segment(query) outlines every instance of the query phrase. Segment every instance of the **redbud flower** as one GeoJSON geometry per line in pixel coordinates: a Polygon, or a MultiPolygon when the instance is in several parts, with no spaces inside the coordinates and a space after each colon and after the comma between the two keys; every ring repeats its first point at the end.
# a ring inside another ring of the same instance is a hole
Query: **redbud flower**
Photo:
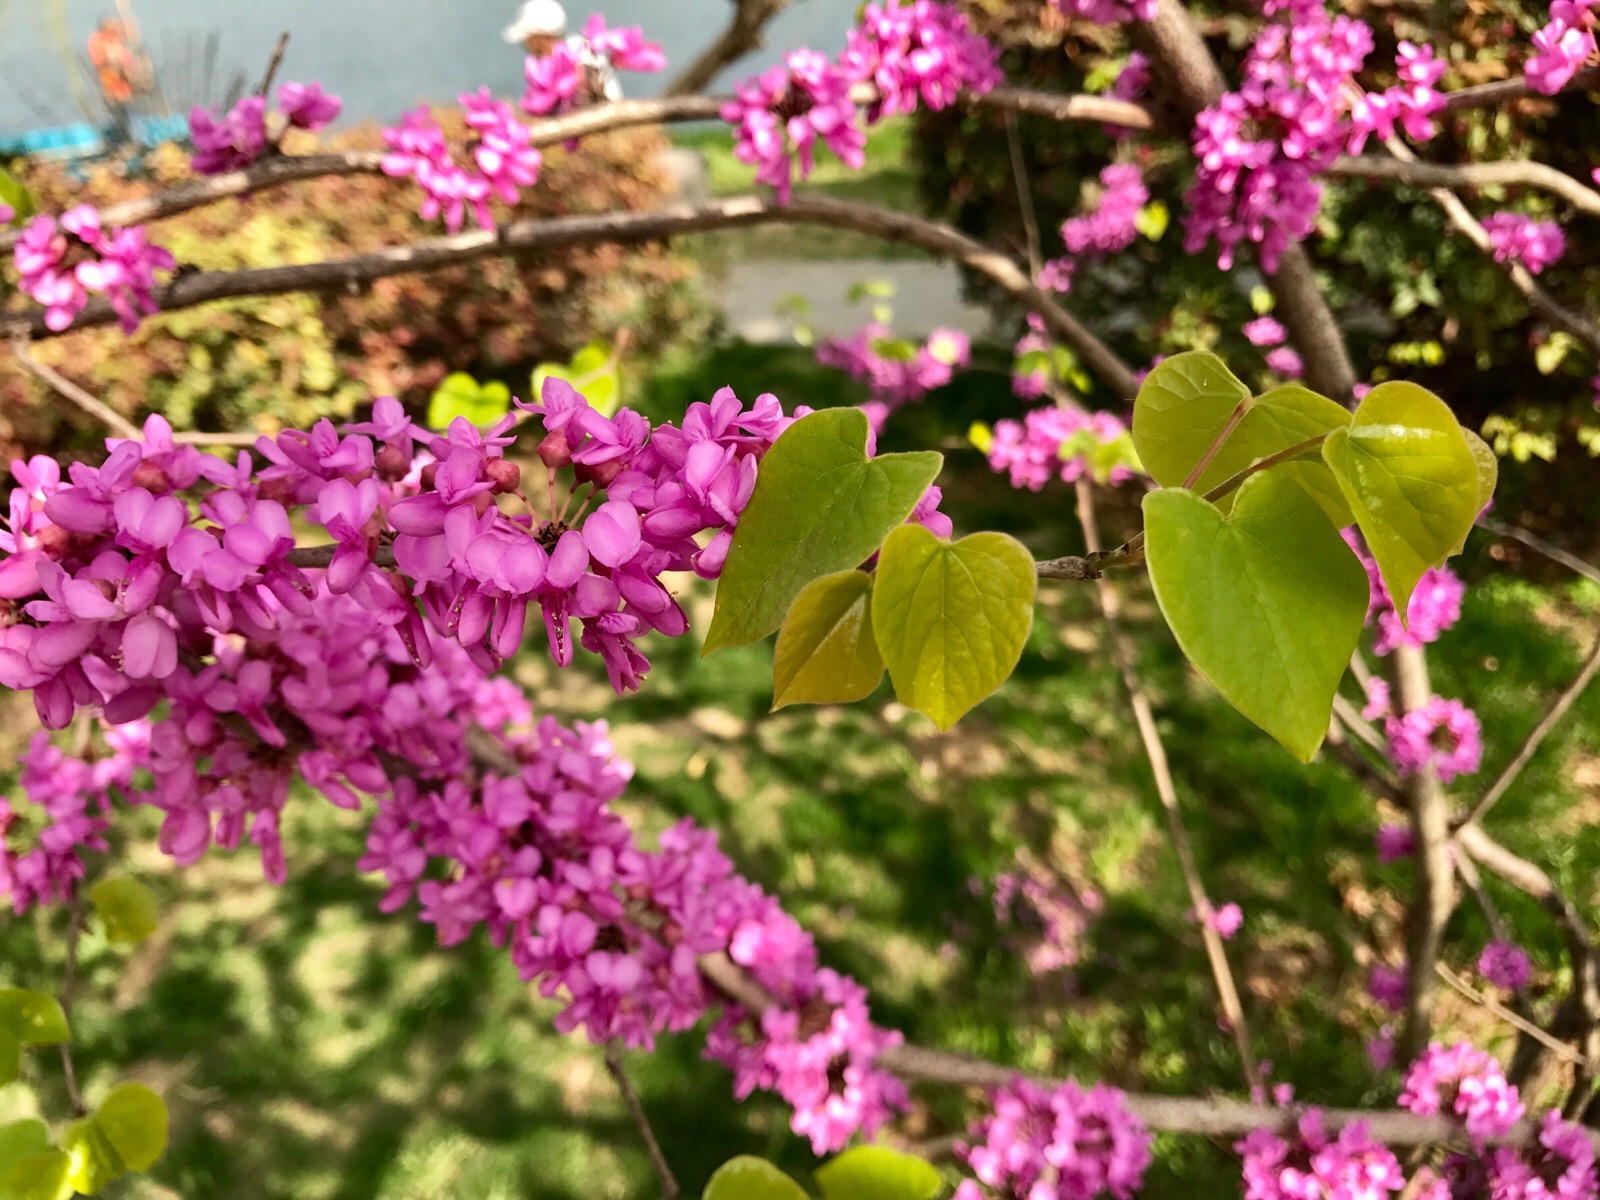
{"type": "Polygon", "coordinates": [[[1452,1113],[1462,1119],[1468,1133],[1477,1141],[1504,1135],[1525,1114],[1516,1087],[1508,1082],[1495,1058],[1463,1041],[1450,1048],[1433,1042],[1407,1070],[1398,1104],[1416,1114],[1452,1113]]]}
{"type": "Polygon", "coordinates": [[[1519,990],[1527,984],[1531,973],[1531,966],[1528,956],[1522,947],[1513,942],[1497,940],[1487,944],[1478,961],[1478,971],[1490,984],[1511,991],[1519,990]]]}
{"type": "Polygon", "coordinates": [[[1416,773],[1426,763],[1431,762],[1442,782],[1448,783],[1458,776],[1475,772],[1481,763],[1482,752],[1481,725],[1476,715],[1458,700],[1446,700],[1435,695],[1424,707],[1397,719],[1392,717],[1385,724],[1395,765],[1402,777],[1416,773]]]}
{"type": "Polygon", "coordinates": [[[1496,262],[1519,262],[1535,276],[1560,259],[1565,251],[1565,239],[1558,225],[1553,222],[1539,222],[1519,213],[1497,212],[1484,219],[1483,224],[1488,235],[1496,262]]]}
{"type": "Polygon", "coordinates": [[[318,82],[307,84],[285,82],[279,90],[279,108],[291,126],[313,131],[323,128],[335,121],[342,110],[342,99],[335,95],[326,94],[318,82]]]}
{"type": "Polygon", "coordinates": [[[1375,838],[1379,863],[1387,864],[1413,856],[1415,852],[1415,840],[1413,832],[1408,825],[1385,824],[1380,827],[1375,838]]]}

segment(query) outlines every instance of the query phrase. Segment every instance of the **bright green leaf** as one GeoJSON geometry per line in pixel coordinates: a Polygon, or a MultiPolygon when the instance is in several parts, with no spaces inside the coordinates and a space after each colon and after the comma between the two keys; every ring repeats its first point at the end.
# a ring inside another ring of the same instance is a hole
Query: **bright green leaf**
{"type": "Polygon", "coordinates": [[[795,703],[849,703],[864,698],[875,689],[884,672],[884,663],[875,641],[871,623],[872,576],[852,569],[816,578],[800,592],[779,629],[774,660],[774,710],[795,703]]]}
{"type": "Polygon", "coordinates": [[[97,1128],[116,1152],[123,1166],[132,1171],[147,1171],[164,1153],[168,1143],[169,1119],[166,1105],[155,1092],[141,1084],[129,1083],[117,1087],[103,1101],[92,1119],[97,1128]]]}
{"type": "Polygon", "coordinates": [[[475,426],[486,427],[503,418],[509,410],[509,389],[497,380],[481,386],[469,375],[457,371],[448,376],[430,398],[427,421],[430,428],[445,429],[456,417],[462,417],[475,426]]]}
{"type": "Polygon", "coordinates": [[[1159,199],[1146,205],[1135,216],[1135,230],[1150,241],[1160,241],[1170,224],[1170,215],[1167,206],[1159,199]]]}
{"type": "MultiPolygon", "coordinates": [[[[1352,423],[1350,410],[1298,384],[1284,384],[1257,397],[1193,488],[1201,495],[1261,459],[1352,423]]],[[[1353,519],[1338,482],[1312,447],[1305,458],[1287,462],[1271,469],[1295,479],[1319,503],[1337,528],[1350,524],[1353,519]]]]}
{"type": "Polygon", "coordinates": [[[718,1169],[709,1180],[701,1200],[809,1200],[808,1196],[796,1182],[772,1164],[752,1156],[740,1156],[731,1160],[718,1169]]]}
{"type": "Polygon", "coordinates": [[[1258,317],[1271,312],[1274,306],[1275,299],[1271,290],[1262,285],[1256,285],[1250,290],[1249,298],[1252,310],[1258,317]]]}
{"type": "Polygon", "coordinates": [[[885,455],[867,460],[868,417],[857,408],[834,408],[807,415],[785,430],[763,459],[752,497],[741,515],[715,597],[714,615],[703,653],[756,641],[777,629],[802,587],[822,575],[859,566],[883,544],[884,537],[907,519],[943,464],[935,451],[885,455]]]}
{"type": "MultiPolygon", "coordinates": [[[[1484,440],[1471,430],[1464,427],[1462,429],[1476,464],[1478,477],[1478,513],[1492,500],[1498,479],[1498,458],[1493,449],[1484,440]]],[[[1465,547],[1470,528],[1451,551],[1451,555],[1459,554],[1465,547]]]]}
{"type": "Polygon", "coordinates": [[[1037,575],[1031,554],[1013,538],[999,533],[977,533],[954,543],[943,541],[921,526],[909,525],[894,529],[885,542],[879,560],[872,609],[873,629],[900,702],[928,715],[941,729],[949,729],[961,716],[999,687],[1014,669],[1032,625],[1037,575]]]}
{"type": "Polygon", "coordinates": [[[49,1129],[43,1121],[36,1119],[27,1119],[13,1122],[0,1127],[0,1176],[10,1163],[21,1156],[49,1149],[49,1129]]]}
{"type": "Polygon", "coordinates": [[[70,1161],[66,1153],[55,1149],[45,1149],[19,1156],[0,1170],[0,1197],[4,1200],[65,1200],[73,1195],[74,1189],[69,1180],[70,1161]]]}
{"type": "Polygon", "coordinates": [[[1295,481],[1271,471],[1252,476],[1241,487],[1229,516],[1188,489],[1166,489],[1150,493],[1144,501],[1147,564],[1157,600],[1185,655],[1231,704],[1273,736],[1303,762],[1309,762],[1326,735],[1334,694],[1358,641],[1369,599],[1365,570],[1317,505],[1295,481]]]}
{"type": "Polygon", "coordinates": [[[114,945],[135,946],[146,940],[158,926],[158,910],[154,894],[139,881],[126,876],[104,878],[92,888],[89,894],[109,941],[114,945]]]}
{"type": "Polygon", "coordinates": [[[851,285],[847,292],[847,301],[852,304],[857,303],[864,298],[889,299],[895,295],[897,288],[891,280],[869,280],[859,281],[851,285]]]}
{"type": "Polygon", "coordinates": [[[940,1191],[942,1184],[938,1171],[922,1159],[881,1146],[861,1146],[849,1150],[817,1169],[815,1175],[824,1200],[929,1200],[940,1191]]]}
{"type": "Polygon", "coordinates": [[[13,1082],[20,1076],[21,1052],[21,1043],[15,1035],[4,1029],[0,1029],[0,1087],[13,1082]]]}
{"type": "Polygon", "coordinates": [[[1351,428],[1333,432],[1323,447],[1324,458],[1336,476],[1384,578],[1397,613],[1405,614],[1413,590],[1424,571],[1443,562],[1463,541],[1479,511],[1480,467],[1463,431],[1444,402],[1417,385],[1391,381],[1374,388],[1360,403],[1351,428]]]}
{"type": "Polygon", "coordinates": [[[67,1041],[69,1034],[65,1016],[58,1002],[50,995],[19,989],[0,989],[0,1031],[9,1032],[23,1046],[57,1044],[67,1041]]]}
{"type": "Polygon", "coordinates": [[[1132,430],[1136,452],[1154,479],[1164,487],[1181,486],[1215,440],[1242,407],[1247,410],[1252,403],[1250,390],[1230,372],[1220,358],[1206,351],[1190,351],[1167,358],[1152,369],[1141,386],[1135,401],[1132,430]]]}
{"type": "Polygon", "coordinates": [[[0,202],[14,210],[14,216],[11,223],[18,225],[25,223],[37,213],[37,204],[31,191],[23,183],[0,167],[0,202]]]}
{"type": "Polygon", "coordinates": [[[992,428],[984,422],[975,421],[970,426],[968,432],[968,439],[974,447],[984,454],[988,454],[993,444],[994,438],[992,428]]]}
{"type": "Polygon", "coordinates": [[[114,1146],[92,1117],[74,1122],[68,1127],[62,1137],[62,1147],[69,1159],[67,1178],[74,1189],[83,1194],[94,1194],[125,1174],[127,1170],[114,1146]]]}

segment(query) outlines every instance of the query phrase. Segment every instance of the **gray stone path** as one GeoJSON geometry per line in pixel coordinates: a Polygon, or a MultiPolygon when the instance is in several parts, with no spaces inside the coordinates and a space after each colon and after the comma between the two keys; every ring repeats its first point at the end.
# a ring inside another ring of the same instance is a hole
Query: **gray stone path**
{"type": "Polygon", "coordinates": [[[962,300],[959,271],[947,264],[899,260],[878,261],[842,260],[793,262],[761,261],[734,264],[723,283],[723,301],[730,334],[756,343],[792,342],[793,321],[774,312],[786,296],[803,295],[812,308],[808,322],[818,337],[850,335],[871,320],[872,300],[850,304],[846,297],[853,283],[885,280],[896,287],[889,302],[893,310],[893,329],[898,336],[921,337],[941,326],[959,329],[978,339],[987,333],[990,323],[989,312],[962,300]]]}

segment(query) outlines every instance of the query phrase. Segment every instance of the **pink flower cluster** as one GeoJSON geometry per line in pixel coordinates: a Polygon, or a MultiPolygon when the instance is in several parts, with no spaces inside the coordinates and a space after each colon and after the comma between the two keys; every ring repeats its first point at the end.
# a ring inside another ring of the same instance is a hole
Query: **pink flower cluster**
{"type": "Polygon", "coordinates": [[[1541,1121],[1537,1144],[1531,1147],[1496,1146],[1485,1155],[1448,1154],[1439,1175],[1425,1180],[1416,1193],[1419,1200],[1452,1200],[1456,1197],[1488,1196],[1495,1200],[1593,1200],[1600,1191],[1590,1133],[1582,1126],[1562,1121],[1559,1111],[1549,1110],[1541,1121]]]}
{"type": "Polygon", "coordinates": [[[967,365],[970,357],[970,339],[960,330],[938,328],[908,356],[898,352],[907,344],[894,340],[890,328],[873,321],[848,339],[826,339],[816,347],[817,362],[846,371],[852,378],[867,383],[872,397],[863,407],[869,417],[874,432],[880,431],[889,414],[902,406],[921,400],[928,392],[950,382],[955,368],[967,365]]]}
{"type": "Polygon", "coordinates": [[[107,851],[104,833],[110,826],[110,788],[130,789],[136,770],[148,764],[150,727],[141,721],[108,730],[106,741],[110,754],[91,760],[70,757],[52,743],[46,733],[35,734],[27,750],[18,757],[22,767],[20,783],[27,799],[19,808],[0,795],[0,898],[7,897],[18,916],[37,904],[69,900],[84,872],[82,850],[107,851]]]}
{"type": "Polygon", "coordinates": [[[1404,967],[1393,967],[1379,962],[1370,969],[1368,980],[1368,993],[1377,1004],[1391,1013],[1404,1012],[1407,990],[1407,973],[1404,967]]]}
{"type": "Polygon", "coordinates": [[[788,202],[794,178],[806,179],[814,168],[815,145],[822,141],[845,165],[858,169],[864,161],[865,136],[852,93],[856,85],[870,85],[874,93],[868,102],[868,123],[887,113],[910,113],[921,102],[936,110],[950,105],[961,92],[986,93],[1002,81],[996,49],[975,33],[955,5],[931,0],[866,4],[837,64],[812,49],[795,50],[780,64],[735,86],[735,99],[724,106],[721,118],[737,128],[735,155],[757,169],[756,180],[774,188],[781,204],[788,202]]]}
{"type": "Polygon", "coordinates": [[[1526,1113],[1515,1086],[1508,1082],[1498,1062],[1492,1056],[1463,1041],[1450,1048],[1433,1042],[1406,1072],[1398,1104],[1413,1113],[1428,1115],[1446,1113],[1460,1117],[1468,1134],[1478,1143],[1505,1135],[1526,1113]]]}
{"type": "Polygon", "coordinates": [[[1527,85],[1544,94],[1553,95],[1561,91],[1596,52],[1595,10],[1600,0],[1553,0],[1549,9],[1550,21],[1533,35],[1534,54],[1528,58],[1524,69],[1527,85]]]}
{"type": "Polygon", "coordinates": [[[1104,900],[1093,888],[1078,892],[1026,869],[1000,874],[995,880],[991,900],[997,924],[1023,932],[1021,954],[1032,974],[1037,977],[1061,972],[1079,963],[1083,938],[1104,900]]]}
{"type": "MultiPolygon", "coordinates": [[[[196,172],[205,175],[220,174],[248,167],[262,157],[275,142],[269,136],[266,96],[250,95],[241,99],[225,114],[219,117],[215,110],[197,106],[189,114],[190,135],[195,149],[191,164],[196,172]]],[[[319,83],[303,84],[288,81],[279,90],[279,109],[283,126],[317,131],[332,123],[342,111],[342,100],[337,96],[325,93],[319,83]]]]}
{"type": "Polygon", "coordinates": [[[1479,973],[1492,985],[1508,990],[1519,990],[1527,984],[1531,975],[1531,965],[1526,951],[1519,945],[1511,941],[1497,940],[1490,943],[1484,948],[1477,965],[1479,973]]]}
{"type": "Polygon", "coordinates": [[[1354,1122],[1343,1127],[1335,1138],[1326,1132],[1321,1111],[1313,1107],[1297,1120],[1295,1133],[1286,1138],[1266,1129],[1256,1129],[1234,1147],[1243,1157],[1244,1200],[1380,1200],[1403,1189],[1406,1180],[1399,1162],[1388,1148],[1372,1139],[1366,1122],[1354,1122]]]}
{"type": "Polygon", "coordinates": [[[177,264],[168,250],[150,242],[142,225],[113,231],[104,229],[97,208],[81,204],[63,213],[59,221],[43,213],[33,218],[14,247],[13,258],[23,291],[46,308],[46,327],[56,331],[67,329],[86,305],[90,293],[104,294],[116,310],[123,333],[132,335],[144,315],[155,313],[155,271],[172,271],[177,264]]]}
{"type": "Polygon", "coordinates": [[[600,100],[613,101],[622,97],[614,75],[617,69],[643,73],[664,71],[667,60],[659,44],[646,42],[640,27],[607,28],[602,14],[592,14],[579,37],[559,41],[546,56],[527,56],[524,66],[526,89],[520,104],[531,115],[557,116],[585,104],[600,100]]]}
{"type": "Polygon", "coordinates": [[[757,180],[774,188],[781,204],[789,200],[797,162],[799,179],[807,178],[814,168],[815,145],[821,140],[844,164],[858,170],[864,163],[865,138],[851,94],[853,81],[847,72],[816,51],[801,49],[790,53],[783,63],[736,85],[735,98],[723,107],[722,119],[738,128],[734,155],[741,161],[757,167],[757,180]]]}
{"type": "Polygon", "coordinates": [[[882,115],[914,112],[919,101],[934,111],[949,107],[963,90],[980,95],[1004,81],[998,66],[998,49],[973,31],[965,15],[953,4],[927,0],[889,0],[885,4],[869,3],[862,9],[858,25],[851,30],[839,64],[853,82],[872,84],[877,93],[867,107],[868,123],[876,123],[882,115]]]}
{"type": "Polygon", "coordinates": [[[1556,222],[1536,221],[1526,215],[1509,212],[1496,212],[1485,218],[1483,224],[1491,245],[1494,260],[1501,263],[1514,262],[1525,266],[1530,273],[1536,275],[1555,263],[1564,255],[1566,247],[1564,235],[1556,222]]]}
{"type": "Polygon", "coordinates": [[[1137,237],[1137,216],[1150,197],[1138,168],[1130,163],[1108,165],[1100,172],[1100,189],[1092,207],[1063,223],[1059,231],[1069,254],[1043,263],[1036,281],[1041,288],[1063,293],[1069,292],[1080,260],[1099,260],[1127,248],[1137,237]]]}
{"type": "Polygon", "coordinates": [[[1293,348],[1285,344],[1287,335],[1281,323],[1269,316],[1262,316],[1246,324],[1242,331],[1252,344],[1268,351],[1264,356],[1268,366],[1274,373],[1289,378],[1300,378],[1304,372],[1304,361],[1293,348]]]}
{"type": "MultiPolygon", "coordinates": [[[[1355,529],[1343,530],[1343,536],[1364,566],[1369,580],[1368,624],[1376,620],[1378,632],[1373,651],[1382,657],[1401,645],[1420,646],[1435,641],[1460,619],[1464,584],[1448,566],[1428,569],[1420,579],[1408,603],[1407,622],[1402,626],[1376,562],[1367,552],[1355,529]]],[[[1370,713],[1363,713],[1371,720],[1388,712],[1386,689],[1381,704],[1375,702],[1370,713]]]]}
{"type": "Polygon", "coordinates": [[[531,130],[517,118],[509,103],[493,99],[486,87],[475,94],[463,93],[458,97],[475,140],[467,147],[468,163],[464,166],[457,162],[442,130],[425,105],[406,114],[398,127],[385,128],[383,134],[388,150],[381,165],[385,175],[414,178],[425,195],[418,214],[425,220],[442,219],[452,233],[461,227],[469,210],[481,228],[492,229],[496,226],[488,201],[494,196],[510,206],[520,200],[521,190],[538,182],[543,156],[533,144],[531,130]]]}
{"type": "MultiPolygon", "coordinates": [[[[1126,1200],[1138,1191],[1150,1162],[1150,1136],[1143,1122],[1128,1110],[1122,1092],[1099,1083],[1085,1090],[1071,1080],[1048,1090],[1019,1077],[995,1092],[992,1115],[973,1126],[973,1144],[958,1144],[957,1153],[982,1183],[1004,1195],[1040,1200],[1087,1200],[1104,1195],[1126,1200]]],[[[970,1179],[957,1188],[954,1200],[980,1200],[984,1192],[970,1179]]]]}
{"type": "Polygon", "coordinates": [[[1247,57],[1241,86],[1198,115],[1193,136],[1197,176],[1187,195],[1186,248],[1193,254],[1214,238],[1220,247],[1219,264],[1227,270],[1240,243],[1259,243],[1263,268],[1272,273],[1284,248],[1310,234],[1322,201],[1319,177],[1341,153],[1358,152],[1368,135],[1392,136],[1397,121],[1410,137],[1423,141],[1435,134],[1432,117],[1444,103],[1435,86],[1446,68],[1430,48],[1401,42],[1396,61],[1399,84],[1380,93],[1364,94],[1354,81],[1375,44],[1371,28],[1359,19],[1329,15],[1321,0],[1286,0],[1264,6],[1268,16],[1281,12],[1287,19],[1262,28],[1247,57]]]}
{"type": "Polygon", "coordinates": [[[1414,774],[1431,762],[1441,781],[1448,784],[1459,775],[1472,774],[1480,767],[1482,755],[1481,725],[1475,713],[1457,700],[1434,696],[1422,708],[1398,718],[1390,717],[1385,724],[1391,755],[1401,777],[1414,774]]]}
{"type": "Polygon", "coordinates": [[[1007,419],[996,423],[986,452],[992,469],[1009,475],[1011,486],[1038,492],[1052,477],[1068,483],[1084,477],[1102,477],[1114,487],[1133,478],[1135,473],[1119,460],[1103,471],[1096,456],[1099,449],[1121,443],[1128,433],[1125,424],[1111,413],[1087,411],[1076,406],[1047,406],[1029,411],[1021,422],[1007,419]]]}

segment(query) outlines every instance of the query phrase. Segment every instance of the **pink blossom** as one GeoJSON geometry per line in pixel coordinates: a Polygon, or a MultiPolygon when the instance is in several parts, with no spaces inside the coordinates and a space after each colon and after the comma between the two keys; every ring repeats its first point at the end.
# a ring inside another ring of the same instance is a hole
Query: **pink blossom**
{"type": "Polygon", "coordinates": [[[1483,951],[1477,963],[1479,973],[1492,985],[1511,991],[1519,990],[1527,985],[1531,972],[1531,965],[1528,956],[1521,946],[1513,942],[1496,940],[1488,944],[1483,951]]]}
{"type": "Polygon", "coordinates": [[[872,84],[878,92],[866,111],[869,123],[875,123],[882,115],[914,112],[920,101],[935,111],[949,107],[962,91],[981,96],[1002,82],[996,47],[972,31],[965,15],[953,4],[929,0],[893,1],[887,4],[869,3],[862,8],[857,26],[851,30],[839,64],[853,82],[872,84]]]}
{"type": "Polygon", "coordinates": [[[1351,1122],[1332,1138],[1325,1130],[1321,1111],[1313,1107],[1298,1119],[1294,1134],[1286,1138],[1266,1129],[1256,1129],[1234,1147],[1243,1157],[1244,1198],[1250,1200],[1353,1200],[1357,1197],[1379,1200],[1404,1188],[1405,1178],[1399,1162],[1386,1147],[1372,1139],[1366,1122],[1351,1122]]]}
{"type": "Polygon", "coordinates": [[[1266,366],[1276,374],[1289,378],[1300,378],[1304,373],[1304,363],[1297,351],[1287,346],[1279,346],[1269,351],[1265,356],[1266,366]]]}
{"type": "Polygon", "coordinates": [[[1403,860],[1415,855],[1415,840],[1413,832],[1408,825],[1385,824],[1380,827],[1375,838],[1379,863],[1385,864],[1403,860]]]}
{"type": "Polygon", "coordinates": [[[1385,725],[1392,756],[1401,777],[1414,774],[1430,761],[1442,782],[1449,783],[1459,775],[1472,774],[1480,767],[1482,753],[1481,727],[1477,716],[1457,699],[1446,700],[1435,695],[1425,706],[1400,718],[1391,717],[1385,725]]]}
{"type": "Polygon", "coordinates": [[[1506,1134],[1525,1113],[1516,1087],[1507,1081],[1498,1062],[1491,1056],[1462,1041],[1449,1048],[1433,1042],[1407,1070],[1398,1104],[1417,1114],[1451,1113],[1461,1118],[1468,1133],[1478,1142],[1506,1134]]]}
{"type": "Polygon", "coordinates": [[[1373,1000],[1390,1012],[1398,1013],[1404,1010],[1407,988],[1406,971],[1402,968],[1396,968],[1380,963],[1374,965],[1369,972],[1368,991],[1373,1000]]]}
{"type": "Polygon", "coordinates": [[[1488,235],[1496,262],[1516,262],[1526,267],[1529,272],[1536,275],[1559,260],[1565,252],[1565,238],[1557,224],[1547,221],[1536,221],[1522,214],[1507,212],[1496,212],[1485,218],[1483,224],[1488,235]]]}
{"type": "Polygon", "coordinates": [[[1546,95],[1554,95],[1562,90],[1596,51],[1591,0],[1576,0],[1566,3],[1558,1],[1550,6],[1550,21],[1532,36],[1535,52],[1525,63],[1525,77],[1530,87],[1546,95]]]}
{"type": "Polygon", "coordinates": [[[279,109],[290,125],[312,131],[320,130],[336,120],[342,110],[342,98],[325,93],[318,82],[307,84],[285,82],[279,90],[279,109]]]}
{"type": "Polygon", "coordinates": [[[1261,316],[1246,324],[1242,331],[1247,339],[1257,347],[1267,348],[1279,345],[1285,341],[1287,336],[1286,331],[1279,321],[1269,316],[1261,316]]]}
{"type": "Polygon", "coordinates": [[[1060,233],[1068,250],[1073,256],[1101,258],[1125,249],[1137,238],[1136,220],[1140,211],[1150,198],[1138,167],[1128,162],[1106,166],[1100,173],[1101,192],[1093,207],[1063,223],[1060,233]]]}
{"type": "Polygon", "coordinates": [[[254,163],[265,151],[267,143],[266,99],[252,94],[241,99],[220,119],[214,111],[196,105],[189,114],[190,134],[196,150],[190,164],[196,172],[205,175],[219,174],[241,169],[254,163]]]}
{"type": "Polygon", "coordinates": [[[790,53],[782,64],[735,86],[735,99],[723,107],[722,119],[737,127],[736,158],[757,168],[757,181],[774,187],[780,203],[787,203],[796,173],[801,180],[809,176],[814,167],[815,144],[820,140],[846,165],[858,169],[864,162],[865,135],[850,97],[851,77],[815,51],[802,49],[790,53]]]}

